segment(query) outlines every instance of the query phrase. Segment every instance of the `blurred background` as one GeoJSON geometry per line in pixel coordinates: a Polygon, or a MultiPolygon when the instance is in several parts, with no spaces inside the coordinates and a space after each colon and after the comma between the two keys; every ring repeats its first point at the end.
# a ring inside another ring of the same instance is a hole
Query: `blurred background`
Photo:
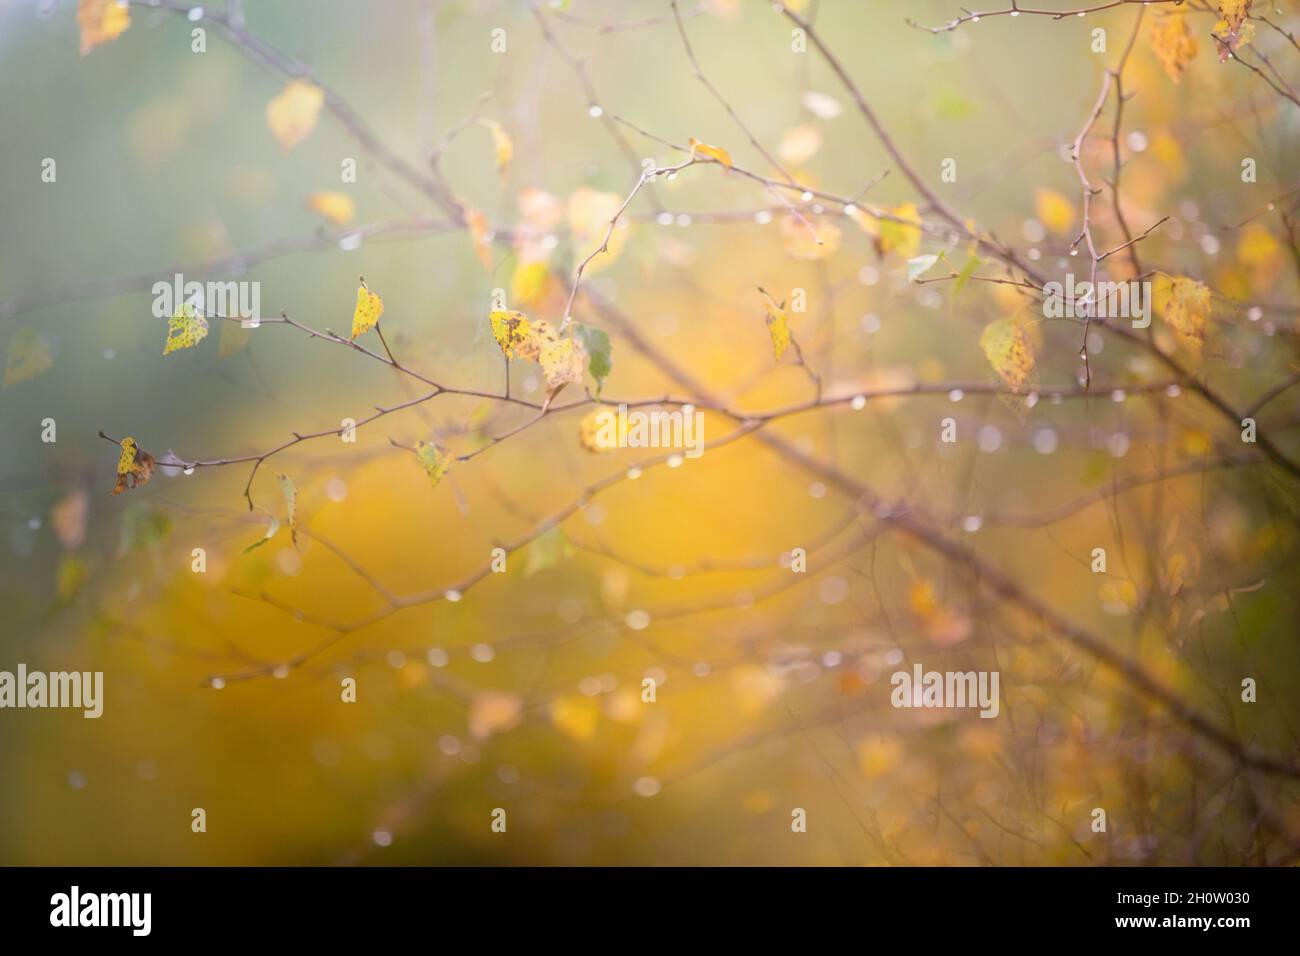
{"type": "MultiPolygon", "coordinates": [[[[495,288],[531,316],[559,324],[573,268],[601,239],[535,213],[584,189],[625,198],[646,160],[677,163],[691,137],[726,149],[739,168],[781,178],[694,75],[667,0],[306,2],[245,0],[236,39],[204,15],[132,4],[128,29],[80,54],[76,3],[0,0],[0,345],[12,370],[0,397],[0,669],[103,670],[105,712],[0,711],[0,862],[11,864],[1236,864],[1290,862],[1300,845],[1296,778],[1248,770],[941,554],[874,525],[870,506],[752,436],[725,444],[737,421],[706,411],[704,456],[667,468],[653,449],[591,454],[578,439],[583,409],[561,411],[489,448],[534,413],[486,398],[446,395],[360,428],[355,444],[313,439],[267,460],[243,498],[250,465],[159,470],[146,486],[112,497],[117,448],[96,435],[129,436],[160,460],[243,457],[417,396],[424,389],[363,355],[277,324],[249,331],[218,321],[198,346],[167,354],[150,287],[173,276],[260,282],[262,313],[346,333],[360,276],[383,297],[385,339],[402,363],[446,386],[499,394],[504,366],[487,321],[495,288]],[[1001,716],[891,708],[890,673],[925,668],[1000,671],[1001,716]],[[267,107],[288,82],[275,62],[302,63],[378,140],[365,144],[330,108],[287,150],[267,126],[267,107]],[[429,178],[433,150],[448,190],[490,224],[477,243],[385,155],[429,178]],[[467,455],[435,488],[409,449],[420,440],[467,455]],[[506,570],[442,597],[516,540],[506,570]],[[292,543],[277,473],[296,482],[299,543],[292,543]],[[343,192],[353,207],[330,220],[310,197],[343,192]],[[641,465],[641,473],[588,497],[583,489],[641,465]],[[492,129],[491,120],[513,145],[503,170],[492,129]],[[789,570],[792,548],[808,552],[807,573],[789,570]],[[507,238],[539,223],[533,248],[507,238]]],[[[1056,402],[948,390],[1000,382],[979,343],[985,325],[1009,316],[1026,320],[1037,356],[1030,388],[1076,391],[1082,330],[1006,285],[908,282],[906,261],[837,205],[700,164],[636,196],[612,252],[583,281],[618,317],[579,299],[575,318],[612,334],[607,401],[684,397],[758,412],[813,399],[815,386],[790,355],[775,361],[757,288],[808,298],[790,329],[828,397],[920,383],[936,393],[836,405],[778,419],[764,429],[915,512],[1159,680],[1253,751],[1293,759],[1300,725],[1295,479],[1240,441],[1240,429],[1189,390],[1141,389],[1171,376],[1147,351],[1103,332],[1088,340],[1095,395],[1056,402]],[[816,223],[825,243],[809,248],[785,203],[816,223]],[[1258,681],[1258,702],[1241,702],[1242,679],[1258,681]],[[960,439],[939,442],[948,416],[960,439]]],[[[961,12],[950,0],[800,3],[911,163],[944,199],[1051,277],[1086,271],[1067,251],[1080,226],[1078,175],[1064,156],[1133,33],[1136,8],[1068,19],[998,17],[933,35],[906,22],[940,25],[961,12]],[[957,159],[957,182],[940,182],[943,159],[957,159]]],[[[1157,319],[1156,340],[1242,409],[1296,371],[1297,248],[1292,228],[1300,107],[1214,50],[1214,11],[1190,7],[1198,51],[1176,84],[1151,47],[1152,7],[1125,64],[1121,196],[1134,234],[1172,217],[1139,246],[1147,268],[1198,279],[1216,291],[1205,346],[1193,358],[1157,319]],[[1242,158],[1257,160],[1257,182],[1241,181],[1242,158]]],[[[815,49],[792,51],[791,23],[768,1],[682,2],[682,23],[704,72],[765,148],[808,189],[888,209],[922,202],[815,49]]],[[[1300,389],[1259,411],[1260,429],[1295,460],[1300,389]]],[[[912,253],[945,254],[932,278],[967,264],[969,243],[928,228],[912,253]]],[[[1112,96],[1083,155],[1099,184],[1111,176],[1112,96]]],[[[1257,46],[1293,82],[1300,52],[1260,23],[1257,46]]],[[[1100,246],[1123,243],[1106,186],[1093,207],[1100,246]]],[[[539,403],[545,392],[536,364],[513,362],[513,393],[539,403]]],[[[1275,20],[1294,32],[1300,17],[1284,2],[1275,20]]],[[[985,253],[979,276],[1007,274],[985,253]]]]}

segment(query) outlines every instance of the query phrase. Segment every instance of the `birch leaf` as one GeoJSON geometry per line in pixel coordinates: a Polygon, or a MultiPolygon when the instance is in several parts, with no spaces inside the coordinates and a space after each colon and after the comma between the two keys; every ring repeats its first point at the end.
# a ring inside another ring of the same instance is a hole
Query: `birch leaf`
{"type": "Polygon", "coordinates": [[[545,343],[540,349],[538,361],[541,366],[548,391],[553,393],[568,384],[581,384],[586,365],[586,355],[581,343],[573,338],[562,338],[545,343]]]}
{"type": "Polygon", "coordinates": [[[612,345],[608,334],[602,330],[582,325],[576,325],[574,329],[575,336],[580,342],[588,357],[587,369],[596,383],[596,393],[598,397],[608,376],[612,370],[612,345]]]}
{"type": "Polygon", "coordinates": [[[1197,52],[1197,44],[1191,28],[1183,12],[1161,14],[1154,18],[1149,33],[1149,41],[1153,52],[1167,74],[1174,83],[1179,83],[1187,66],[1194,58],[1197,52]]]}
{"type": "Polygon", "coordinates": [[[130,11],[126,3],[121,0],[78,0],[76,19],[80,30],[80,55],[85,56],[96,46],[114,39],[125,31],[130,26],[130,11]]]}
{"type": "Polygon", "coordinates": [[[915,257],[919,251],[921,240],[921,218],[915,204],[905,203],[889,211],[898,221],[883,218],[876,221],[879,234],[879,250],[883,256],[896,251],[902,258],[909,259],[915,257]]]}
{"type": "Polygon", "coordinates": [[[724,149],[704,143],[693,137],[689,140],[692,156],[702,156],[714,160],[728,169],[732,169],[733,163],[728,152],[724,149]]]}
{"type": "Polygon", "coordinates": [[[1013,318],[1004,318],[995,321],[986,326],[981,335],[979,344],[996,373],[1011,389],[1018,391],[1026,384],[1036,365],[1032,342],[1023,323],[1013,318]]]}
{"type": "Polygon", "coordinates": [[[775,358],[779,361],[791,342],[791,336],[788,314],[769,298],[765,303],[765,317],[773,348],[775,358]]]}
{"type": "Polygon", "coordinates": [[[473,243],[474,252],[485,270],[490,272],[492,268],[491,232],[487,218],[480,210],[466,206],[464,214],[467,228],[473,243]]]}
{"type": "Polygon", "coordinates": [[[495,159],[498,172],[503,179],[507,175],[512,158],[514,149],[512,140],[500,124],[494,120],[484,118],[478,121],[480,125],[488,129],[492,138],[495,154],[495,159]]]}
{"type": "Polygon", "coordinates": [[[279,95],[268,102],[266,109],[266,120],[268,127],[284,150],[289,150],[310,135],[316,124],[324,99],[323,90],[306,80],[291,80],[279,95]]]}
{"type": "Polygon", "coordinates": [[[6,388],[15,384],[38,377],[53,366],[54,357],[49,345],[34,329],[24,328],[14,333],[8,345],[3,383],[6,388]]]}
{"type": "Polygon", "coordinates": [[[1174,277],[1161,275],[1157,277],[1152,290],[1153,304],[1186,352],[1198,364],[1210,327],[1211,291],[1207,286],[1188,277],[1174,277]]]}
{"type": "Polygon", "coordinates": [[[490,322],[493,335],[502,352],[508,359],[516,357],[518,348],[531,338],[532,330],[529,322],[524,312],[516,311],[495,310],[490,313],[490,322]]]}
{"type": "Polygon", "coordinates": [[[451,468],[453,459],[431,442],[418,441],[417,446],[417,456],[435,488],[451,468]]]}
{"type": "Polygon", "coordinates": [[[256,541],[245,548],[242,553],[246,554],[268,543],[278,532],[280,525],[279,518],[273,518],[269,527],[263,536],[256,541]]]}
{"type": "Polygon", "coordinates": [[[362,279],[357,291],[357,298],[352,323],[351,338],[354,339],[365,332],[375,328],[378,323],[384,308],[382,299],[378,294],[370,291],[362,279]]]}
{"type": "Polygon", "coordinates": [[[915,282],[939,261],[940,255],[926,254],[909,259],[907,263],[908,282],[915,282]]]}
{"type": "Polygon", "coordinates": [[[195,346],[207,336],[209,328],[206,318],[200,314],[197,308],[192,303],[184,303],[168,320],[168,331],[163,354],[167,355],[174,351],[195,346]]]}
{"type": "Polygon", "coordinates": [[[1040,188],[1035,190],[1035,211],[1037,217],[1047,229],[1058,235],[1067,235],[1073,224],[1075,216],[1074,206],[1065,196],[1051,189],[1040,188]]]}
{"type": "Polygon", "coordinates": [[[308,207],[317,214],[322,216],[337,225],[344,225],[354,218],[355,206],[351,197],[344,193],[336,191],[319,191],[311,194],[308,198],[308,207]]]}
{"type": "Polygon", "coordinates": [[[155,468],[155,459],[148,453],[139,448],[135,440],[129,436],[122,439],[120,443],[121,451],[116,470],[116,482],[112,495],[147,484],[151,478],[155,468]]]}
{"type": "Polygon", "coordinates": [[[290,530],[292,544],[297,549],[298,541],[297,534],[298,526],[297,503],[298,493],[295,483],[289,476],[281,474],[277,476],[286,504],[287,514],[287,520],[290,530]]]}

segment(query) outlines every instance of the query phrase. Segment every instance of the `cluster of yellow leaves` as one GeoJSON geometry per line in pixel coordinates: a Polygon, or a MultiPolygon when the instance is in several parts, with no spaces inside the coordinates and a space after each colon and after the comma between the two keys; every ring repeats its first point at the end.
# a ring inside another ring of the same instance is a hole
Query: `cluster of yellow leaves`
{"type": "Polygon", "coordinates": [[[125,490],[132,489],[148,483],[155,468],[155,460],[150,454],[139,448],[135,440],[129,436],[120,441],[121,452],[117,466],[115,487],[112,494],[116,495],[125,490]]]}
{"type": "Polygon", "coordinates": [[[704,157],[715,161],[730,170],[733,166],[733,162],[728,152],[723,148],[707,144],[691,136],[689,143],[692,157],[704,157]]]}
{"type": "Polygon", "coordinates": [[[85,56],[96,46],[116,38],[130,26],[130,15],[129,8],[123,0],[78,0],[76,19],[80,30],[80,55],[85,56]]]}
{"type": "Polygon", "coordinates": [[[344,225],[353,219],[355,212],[354,201],[347,194],[336,191],[322,191],[313,193],[308,198],[308,206],[312,211],[338,225],[344,225]]]}
{"type": "Polygon", "coordinates": [[[1174,83],[1179,83],[1187,66],[1194,58],[1197,52],[1197,44],[1191,28],[1185,15],[1181,12],[1161,14],[1153,19],[1149,34],[1149,40],[1153,53],[1174,83]]]}
{"type": "Polygon", "coordinates": [[[1030,379],[1035,366],[1035,357],[1032,340],[1025,324],[1014,316],[996,320],[985,327],[979,341],[980,346],[994,370],[1006,385],[1014,391],[1020,391],[1030,379]]]}
{"type": "Polygon", "coordinates": [[[1211,290],[1204,284],[1187,277],[1174,277],[1160,274],[1152,286],[1153,305],[1194,363],[1199,363],[1204,344],[1210,330],[1211,290]]]}
{"type": "Polygon", "coordinates": [[[1062,194],[1046,188],[1038,188],[1035,192],[1035,208],[1037,217],[1047,229],[1058,235],[1065,235],[1069,233],[1074,221],[1075,213],[1074,205],[1062,194]]]}
{"type": "Polygon", "coordinates": [[[33,329],[25,328],[14,333],[8,345],[3,382],[4,388],[40,376],[52,366],[54,359],[53,354],[48,343],[33,329]]]}
{"type": "Polygon", "coordinates": [[[324,92],[311,82],[303,80],[291,80],[279,95],[268,102],[266,109],[266,121],[270,130],[285,150],[291,149],[309,135],[315,127],[324,99],[324,92]]]}
{"type": "Polygon", "coordinates": [[[351,335],[352,339],[376,327],[384,309],[382,298],[377,294],[368,289],[362,278],[358,289],[352,324],[351,335]]]}
{"type": "Polygon", "coordinates": [[[587,354],[582,342],[572,337],[562,337],[552,325],[544,320],[530,321],[523,312],[498,310],[492,312],[489,317],[493,335],[503,354],[509,359],[517,357],[540,364],[548,392],[552,395],[565,385],[581,383],[587,367],[587,354]]]}
{"type": "Polygon", "coordinates": [[[432,442],[417,441],[416,450],[417,457],[431,481],[432,485],[436,487],[452,466],[453,458],[445,453],[432,442]]]}
{"type": "Polygon", "coordinates": [[[168,320],[168,331],[163,354],[167,355],[174,351],[195,346],[207,336],[209,328],[206,318],[191,303],[182,305],[168,320]]]}

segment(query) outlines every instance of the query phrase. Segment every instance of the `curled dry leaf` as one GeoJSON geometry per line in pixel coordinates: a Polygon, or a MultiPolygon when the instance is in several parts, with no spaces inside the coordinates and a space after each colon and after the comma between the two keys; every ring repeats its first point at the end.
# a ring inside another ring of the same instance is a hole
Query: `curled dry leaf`
{"type": "Polygon", "coordinates": [[[291,541],[294,547],[298,548],[298,541],[297,534],[298,526],[297,503],[298,493],[295,482],[289,476],[281,474],[277,476],[286,504],[287,514],[287,521],[290,529],[291,541]]]}
{"type": "Polygon", "coordinates": [[[135,440],[129,436],[122,439],[120,443],[121,451],[116,471],[116,482],[112,494],[116,495],[126,490],[133,489],[148,483],[152,476],[156,465],[155,459],[150,454],[139,448],[135,440]]]}
{"type": "Polygon", "coordinates": [[[764,304],[766,323],[770,336],[775,357],[779,361],[792,340],[787,313],[768,297],[764,304]]]}
{"type": "Polygon", "coordinates": [[[495,154],[495,159],[498,172],[503,178],[507,175],[512,158],[514,149],[512,140],[497,121],[484,118],[478,121],[479,125],[489,130],[492,138],[495,154]]]}

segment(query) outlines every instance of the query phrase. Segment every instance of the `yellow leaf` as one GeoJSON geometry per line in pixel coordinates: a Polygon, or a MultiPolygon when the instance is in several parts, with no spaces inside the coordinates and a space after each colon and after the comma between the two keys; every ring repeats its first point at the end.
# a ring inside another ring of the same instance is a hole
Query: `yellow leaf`
{"type": "Polygon", "coordinates": [[[728,169],[732,169],[733,163],[728,152],[724,149],[704,143],[693,137],[689,140],[692,156],[702,156],[716,161],[728,169]]]}
{"type": "Polygon", "coordinates": [[[117,466],[115,487],[112,494],[117,495],[123,491],[147,484],[152,476],[155,466],[155,460],[151,455],[139,448],[134,439],[126,436],[120,441],[121,452],[117,466]]]}
{"type": "Polygon", "coordinates": [[[453,458],[440,450],[437,446],[430,442],[418,441],[416,445],[417,457],[422,465],[431,481],[432,485],[436,487],[452,466],[453,458]]]}
{"type": "Polygon", "coordinates": [[[1218,12],[1230,31],[1238,31],[1252,6],[1254,0],[1218,0],[1218,12]]]}
{"type": "Polygon", "coordinates": [[[531,335],[530,324],[524,312],[496,310],[490,313],[490,323],[494,338],[507,359],[515,357],[517,348],[525,343],[531,335]]]}
{"type": "Polygon", "coordinates": [[[80,31],[80,55],[85,56],[96,46],[116,38],[130,26],[130,15],[129,8],[123,0],[78,0],[78,5],[76,18],[80,31]]]}
{"type": "Polygon", "coordinates": [[[1210,327],[1211,291],[1207,286],[1188,277],[1173,277],[1160,274],[1153,284],[1152,293],[1153,305],[1196,365],[1199,361],[1210,327]]]}
{"type": "Polygon", "coordinates": [[[498,122],[487,118],[478,120],[480,125],[488,129],[492,137],[495,153],[496,166],[500,175],[504,178],[507,174],[513,155],[513,141],[498,122]]]}
{"type": "Polygon", "coordinates": [[[791,341],[791,336],[788,314],[769,299],[765,303],[765,316],[776,360],[780,360],[791,341]]]}
{"type": "Polygon", "coordinates": [[[59,564],[57,575],[57,593],[61,601],[67,602],[71,600],[81,588],[89,576],[89,570],[83,561],[75,555],[66,555],[59,564]]]}
{"type": "Polygon", "coordinates": [[[599,248],[609,233],[605,252],[594,257],[586,267],[586,273],[594,273],[611,265],[620,256],[628,237],[628,224],[621,219],[610,234],[610,225],[623,204],[623,199],[614,193],[598,192],[582,186],[573,192],[568,199],[567,216],[572,235],[575,253],[580,261],[599,248]]]}
{"type": "Polygon", "coordinates": [[[512,274],[511,289],[511,300],[524,308],[536,308],[544,300],[552,285],[550,270],[544,261],[524,262],[520,261],[512,274]]]}
{"type": "Polygon", "coordinates": [[[915,204],[906,203],[893,208],[890,212],[894,219],[880,219],[876,221],[879,237],[880,252],[883,256],[896,251],[903,259],[911,259],[919,253],[922,235],[920,228],[922,221],[915,204]]]}
{"type": "Polygon", "coordinates": [[[480,211],[472,207],[466,206],[464,215],[475,253],[485,270],[490,272],[492,268],[491,234],[487,217],[480,211]]]}
{"type": "Polygon", "coordinates": [[[1027,383],[1035,367],[1035,358],[1031,338],[1024,324],[1014,318],[1004,318],[995,321],[986,326],[981,335],[979,343],[995,372],[1011,389],[1018,391],[1027,383]]]}
{"type": "Polygon", "coordinates": [[[616,451],[625,441],[626,437],[625,429],[620,429],[617,410],[609,406],[599,406],[582,418],[579,425],[579,442],[587,451],[598,454],[616,451]]]}
{"type": "Polygon", "coordinates": [[[35,330],[27,328],[16,331],[10,340],[7,351],[3,385],[7,387],[36,377],[42,374],[52,366],[54,359],[50,346],[35,330]]]}
{"type": "Polygon", "coordinates": [[[822,135],[817,127],[809,124],[788,128],[783,134],[778,147],[778,156],[783,162],[796,166],[804,164],[820,151],[822,144],[822,135]]]}
{"type": "Polygon", "coordinates": [[[1277,280],[1285,264],[1282,245],[1268,228],[1257,221],[1247,225],[1239,235],[1236,247],[1237,258],[1250,274],[1252,283],[1262,295],[1271,291],[1269,287],[1277,280]]]}
{"type": "Polygon", "coordinates": [[[828,258],[838,249],[842,232],[836,225],[825,219],[811,220],[788,214],[781,220],[781,231],[786,252],[793,258],[806,261],[814,261],[828,258]]]}
{"type": "Polygon", "coordinates": [[[352,220],[354,216],[354,203],[351,197],[344,193],[333,191],[323,191],[311,194],[308,199],[308,206],[314,212],[328,219],[337,225],[343,225],[352,220]]]}
{"type": "Polygon", "coordinates": [[[470,705],[469,720],[470,734],[481,741],[495,733],[507,731],[517,725],[522,715],[523,705],[522,699],[516,694],[498,691],[484,691],[475,695],[470,705]]]}
{"type": "Polygon", "coordinates": [[[1058,235],[1067,235],[1074,223],[1075,211],[1073,204],[1062,194],[1046,188],[1038,188],[1035,192],[1035,206],[1037,218],[1052,232],[1058,235]]]}
{"type": "Polygon", "coordinates": [[[548,391],[554,392],[568,384],[581,384],[586,366],[586,355],[581,343],[572,338],[563,338],[543,344],[540,349],[538,361],[541,366],[548,391]]]}
{"type": "Polygon", "coordinates": [[[1187,66],[1194,58],[1197,52],[1197,44],[1192,30],[1183,12],[1158,14],[1152,22],[1149,32],[1149,41],[1154,54],[1173,82],[1179,83],[1187,66]]]}
{"type": "Polygon", "coordinates": [[[291,149],[309,135],[315,127],[319,113],[324,101],[324,92],[312,83],[302,80],[291,80],[281,94],[269,101],[266,108],[266,121],[270,130],[285,150],[291,149]]]}
{"type": "Polygon", "coordinates": [[[195,306],[187,303],[182,305],[168,320],[168,331],[163,354],[167,355],[174,351],[195,346],[207,336],[209,329],[207,320],[200,314],[195,306]]]}
{"type": "Polygon", "coordinates": [[[549,706],[549,715],[553,723],[560,732],[576,740],[588,740],[595,736],[600,715],[598,701],[593,698],[574,696],[558,696],[552,700],[549,706]]]}
{"type": "Polygon", "coordinates": [[[352,324],[351,335],[352,339],[375,327],[378,323],[384,308],[382,298],[377,294],[369,290],[363,280],[357,289],[357,297],[352,324]]]}
{"type": "Polygon", "coordinates": [[[51,523],[62,546],[69,551],[75,551],[84,543],[86,535],[86,521],[90,498],[84,489],[76,489],[63,498],[51,508],[51,523]]]}
{"type": "Polygon", "coordinates": [[[290,530],[292,543],[295,549],[298,545],[297,533],[298,527],[297,504],[298,491],[295,484],[289,476],[281,474],[277,476],[286,503],[287,513],[287,520],[290,530]]]}

